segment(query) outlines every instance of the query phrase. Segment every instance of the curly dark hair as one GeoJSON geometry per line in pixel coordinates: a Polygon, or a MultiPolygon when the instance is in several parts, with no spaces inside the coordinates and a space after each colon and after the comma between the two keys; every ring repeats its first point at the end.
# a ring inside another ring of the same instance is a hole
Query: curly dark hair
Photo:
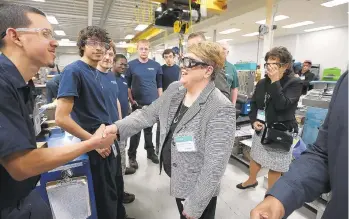
{"type": "Polygon", "coordinates": [[[278,58],[280,61],[280,63],[287,64],[291,64],[293,59],[292,55],[291,54],[286,47],[276,47],[272,49],[266,54],[265,59],[266,63],[267,62],[269,58],[270,59],[274,60],[278,58]]]}
{"type": "Polygon", "coordinates": [[[84,51],[83,49],[85,46],[86,40],[93,37],[96,38],[102,42],[108,43],[108,45],[111,41],[106,30],[97,26],[88,26],[80,31],[79,34],[77,42],[77,45],[79,49],[79,53],[81,57],[84,55],[84,51]]]}

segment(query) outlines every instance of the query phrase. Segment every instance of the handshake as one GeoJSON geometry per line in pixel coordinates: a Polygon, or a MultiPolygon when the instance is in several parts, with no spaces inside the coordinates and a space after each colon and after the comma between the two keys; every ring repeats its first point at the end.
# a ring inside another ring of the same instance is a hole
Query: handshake
{"type": "Polygon", "coordinates": [[[117,129],[116,125],[112,124],[114,125],[105,126],[103,123],[89,140],[94,149],[101,149],[110,148],[110,147],[114,142],[117,138],[118,129],[117,129]]]}

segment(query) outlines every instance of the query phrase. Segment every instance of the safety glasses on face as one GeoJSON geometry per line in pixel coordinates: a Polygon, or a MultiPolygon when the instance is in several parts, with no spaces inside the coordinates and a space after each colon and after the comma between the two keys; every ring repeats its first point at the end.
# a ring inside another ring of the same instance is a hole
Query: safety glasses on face
{"type": "Polygon", "coordinates": [[[98,46],[103,48],[107,50],[111,49],[110,48],[110,44],[103,42],[92,40],[87,40],[85,41],[86,45],[96,48],[98,46]]]}
{"type": "Polygon", "coordinates": [[[192,68],[198,66],[209,66],[208,64],[188,57],[185,57],[180,60],[180,62],[181,66],[185,68],[192,68]]]}
{"type": "Polygon", "coordinates": [[[277,67],[280,68],[284,65],[286,64],[284,63],[265,63],[264,65],[264,69],[268,69],[267,68],[272,66],[273,65],[279,66],[277,67]]]}
{"type": "MultiPolygon", "coordinates": [[[[45,38],[49,40],[55,40],[52,30],[51,30],[47,28],[16,28],[15,30],[18,32],[28,32],[39,33],[45,38]]],[[[1,39],[3,39],[6,35],[7,34],[6,31],[2,33],[1,34],[1,39]]]]}

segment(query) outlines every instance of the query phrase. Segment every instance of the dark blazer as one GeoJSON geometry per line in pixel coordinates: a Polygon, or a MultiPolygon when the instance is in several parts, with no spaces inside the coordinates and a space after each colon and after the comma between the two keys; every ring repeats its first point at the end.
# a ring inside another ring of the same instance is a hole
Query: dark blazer
{"type": "Polygon", "coordinates": [[[293,129],[298,130],[298,128],[295,117],[295,112],[297,108],[298,102],[301,95],[302,87],[302,83],[300,79],[296,79],[293,75],[289,74],[285,74],[281,80],[271,84],[270,80],[267,76],[263,79],[258,82],[251,100],[251,110],[249,114],[250,120],[252,125],[257,119],[257,113],[258,109],[263,110],[265,109],[265,97],[266,91],[270,96],[270,100],[266,112],[267,123],[270,124],[277,122],[280,122],[286,125],[289,130],[293,129]],[[292,79],[294,81],[285,88],[287,89],[283,89],[284,85],[292,79]]]}
{"type": "Polygon", "coordinates": [[[327,115],[323,125],[319,130],[317,139],[313,145],[295,161],[291,164],[289,172],[279,179],[268,194],[273,196],[280,200],[285,208],[285,217],[289,216],[293,211],[299,208],[306,202],[310,202],[318,198],[322,193],[326,193],[332,190],[332,197],[323,215],[323,219],[348,219],[348,72],[345,72],[339,80],[333,94],[327,115]]]}

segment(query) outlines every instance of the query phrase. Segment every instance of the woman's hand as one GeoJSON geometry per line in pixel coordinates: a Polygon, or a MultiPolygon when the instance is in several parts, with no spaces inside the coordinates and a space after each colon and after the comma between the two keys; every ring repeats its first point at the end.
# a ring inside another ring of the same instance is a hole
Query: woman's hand
{"type": "Polygon", "coordinates": [[[272,83],[273,83],[280,80],[280,76],[279,67],[276,65],[269,65],[267,71],[268,76],[270,79],[272,83]]]}
{"type": "Polygon", "coordinates": [[[258,121],[257,121],[253,123],[253,126],[256,131],[260,131],[264,128],[264,124],[258,121]]]}

